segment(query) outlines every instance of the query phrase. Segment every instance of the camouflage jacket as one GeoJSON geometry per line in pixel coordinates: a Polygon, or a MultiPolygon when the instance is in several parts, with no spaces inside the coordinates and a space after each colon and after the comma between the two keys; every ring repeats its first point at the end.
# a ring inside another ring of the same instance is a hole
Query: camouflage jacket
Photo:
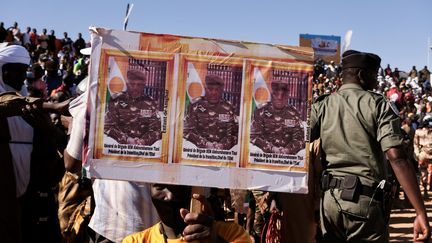
{"type": "Polygon", "coordinates": [[[252,119],[251,130],[250,134],[251,138],[251,143],[259,147],[265,152],[270,153],[274,152],[274,148],[282,148],[283,152],[278,152],[285,154],[295,154],[301,150],[304,147],[305,143],[304,131],[300,115],[294,107],[288,106],[280,110],[275,109],[269,101],[268,103],[254,112],[252,119]]]}
{"type": "Polygon", "coordinates": [[[201,97],[197,102],[189,105],[185,116],[184,129],[184,138],[193,143],[200,148],[207,148],[207,142],[221,144],[225,150],[231,149],[233,146],[237,144],[238,138],[238,121],[233,107],[228,101],[222,100],[216,105],[210,104],[205,97],[201,97]]]}
{"type": "Polygon", "coordinates": [[[130,144],[151,145],[158,140],[161,139],[161,118],[158,112],[158,103],[148,96],[141,96],[137,98],[134,98],[126,94],[109,101],[108,110],[106,114],[104,130],[106,134],[114,139],[119,143],[126,144],[130,144]]]}

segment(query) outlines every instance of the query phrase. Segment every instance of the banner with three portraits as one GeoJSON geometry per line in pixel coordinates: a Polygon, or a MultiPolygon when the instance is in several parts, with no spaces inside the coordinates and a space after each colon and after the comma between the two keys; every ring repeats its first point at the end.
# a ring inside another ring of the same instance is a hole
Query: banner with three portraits
{"type": "Polygon", "coordinates": [[[99,28],[92,31],[92,52],[91,56],[88,111],[90,117],[87,164],[93,177],[125,180],[226,188],[248,189],[300,193],[307,193],[307,186],[309,165],[308,116],[311,103],[311,86],[313,71],[313,50],[309,48],[215,39],[111,30],[99,28]]]}

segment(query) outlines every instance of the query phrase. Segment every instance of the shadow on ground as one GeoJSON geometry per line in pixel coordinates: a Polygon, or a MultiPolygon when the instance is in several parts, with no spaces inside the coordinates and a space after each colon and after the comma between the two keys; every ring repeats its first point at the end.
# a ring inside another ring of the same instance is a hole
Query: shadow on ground
{"type": "MultiPolygon", "coordinates": [[[[394,204],[394,206],[391,214],[389,231],[390,233],[390,242],[395,242],[401,243],[408,242],[412,242],[413,234],[413,224],[415,217],[415,212],[413,208],[409,204],[405,203],[401,200],[397,200],[394,204]]],[[[429,218],[432,218],[432,200],[426,198],[425,202],[426,208],[429,218]]],[[[429,198],[432,198],[432,192],[429,192],[429,198]]],[[[403,198],[402,193],[400,198],[403,198]]]]}

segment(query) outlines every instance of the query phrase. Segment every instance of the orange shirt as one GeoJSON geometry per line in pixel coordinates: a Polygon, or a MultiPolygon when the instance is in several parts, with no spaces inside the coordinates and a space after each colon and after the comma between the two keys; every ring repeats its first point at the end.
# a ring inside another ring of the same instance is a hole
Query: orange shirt
{"type": "MultiPolygon", "coordinates": [[[[216,230],[217,235],[224,239],[224,240],[228,242],[239,243],[247,243],[252,242],[250,238],[248,233],[240,226],[234,223],[223,222],[219,221],[214,221],[213,226],[214,230],[216,230]]],[[[164,243],[164,238],[162,234],[159,229],[160,227],[160,223],[158,223],[153,226],[141,232],[135,233],[130,235],[123,239],[122,243],[164,243]]],[[[187,242],[180,239],[167,239],[167,243],[182,243],[187,242]]]]}

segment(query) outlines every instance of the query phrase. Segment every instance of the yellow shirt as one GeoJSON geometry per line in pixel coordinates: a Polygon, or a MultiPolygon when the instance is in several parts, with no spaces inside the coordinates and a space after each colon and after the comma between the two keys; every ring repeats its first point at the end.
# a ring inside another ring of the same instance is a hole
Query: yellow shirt
{"type": "MultiPolygon", "coordinates": [[[[213,227],[217,234],[219,236],[223,239],[228,242],[239,243],[247,243],[252,242],[250,238],[248,233],[240,226],[234,223],[231,223],[216,221],[213,223],[213,227]]],[[[135,233],[130,235],[123,239],[122,243],[164,243],[164,238],[162,234],[159,229],[161,223],[159,223],[141,232],[135,233]]],[[[167,243],[182,243],[187,242],[180,239],[167,239],[167,243]]]]}

